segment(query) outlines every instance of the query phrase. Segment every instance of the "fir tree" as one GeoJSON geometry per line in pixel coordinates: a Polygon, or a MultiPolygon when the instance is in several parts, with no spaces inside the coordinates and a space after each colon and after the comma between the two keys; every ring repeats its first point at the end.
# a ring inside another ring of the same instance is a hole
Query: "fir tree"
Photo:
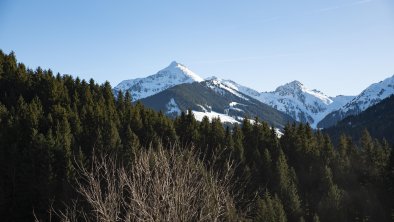
{"type": "Polygon", "coordinates": [[[257,214],[254,220],[254,221],[259,222],[286,222],[287,220],[286,214],[284,210],[283,206],[280,200],[276,194],[273,198],[268,191],[266,191],[262,198],[257,201],[257,214]]]}

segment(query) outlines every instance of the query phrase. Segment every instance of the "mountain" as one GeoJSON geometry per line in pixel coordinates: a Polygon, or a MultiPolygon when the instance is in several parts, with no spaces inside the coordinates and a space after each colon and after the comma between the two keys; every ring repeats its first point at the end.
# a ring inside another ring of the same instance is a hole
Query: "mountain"
{"type": "Polygon", "coordinates": [[[342,96],[330,97],[317,90],[311,90],[305,87],[303,84],[298,81],[294,81],[278,87],[274,92],[260,92],[236,83],[230,80],[221,80],[215,77],[210,78],[216,81],[223,88],[227,88],[242,93],[258,100],[274,108],[287,114],[297,121],[310,124],[311,126],[315,128],[320,120],[333,111],[338,109],[354,98],[353,96],[342,96]]]}
{"type": "MultiPolygon", "coordinates": [[[[274,92],[259,92],[255,90],[239,84],[231,80],[225,80],[215,77],[211,77],[204,80],[185,66],[176,62],[172,62],[168,67],[160,71],[156,74],[143,78],[128,80],[123,81],[114,88],[115,95],[119,90],[131,92],[133,100],[140,100],[155,95],[172,87],[187,83],[200,83],[213,90],[219,95],[225,96],[229,93],[242,99],[251,98],[268,105],[290,116],[294,120],[305,123],[309,123],[312,127],[316,127],[318,122],[331,112],[340,108],[353,98],[348,96],[329,97],[317,90],[310,90],[297,80],[278,87],[274,92]]],[[[176,109],[176,101],[172,101],[167,106],[173,109],[171,113],[175,114],[181,112],[176,109]]],[[[221,108],[215,107],[224,115],[224,110],[228,108],[229,104],[222,104],[221,108]]],[[[195,104],[192,97],[188,97],[188,105],[195,104]]],[[[256,112],[249,113],[247,112],[242,115],[254,116],[256,112]]],[[[240,108],[230,106],[232,110],[240,108]]],[[[210,107],[205,107],[208,111],[210,107]]],[[[168,97],[165,101],[169,102],[168,97]]],[[[228,119],[228,121],[236,121],[228,119]]]]}
{"type": "Polygon", "coordinates": [[[393,95],[368,108],[364,111],[355,116],[349,116],[340,121],[336,125],[325,130],[334,140],[338,140],[341,134],[349,135],[357,141],[361,136],[364,129],[367,129],[370,133],[372,137],[376,138],[381,139],[385,138],[390,144],[394,144],[394,134],[391,132],[394,132],[394,95],[393,95]]]}
{"type": "Polygon", "coordinates": [[[211,77],[206,79],[207,80],[211,80],[214,82],[216,82],[216,85],[220,85],[223,87],[234,90],[249,96],[257,99],[260,94],[259,92],[255,90],[245,86],[239,84],[231,80],[224,80],[214,76],[211,77]]]}
{"type": "Polygon", "coordinates": [[[125,80],[118,84],[114,89],[115,96],[120,90],[123,92],[130,91],[133,100],[138,100],[158,93],[173,86],[185,83],[199,82],[203,81],[203,79],[183,65],[174,61],[167,67],[153,75],[149,76],[145,78],[139,78],[135,79],[125,80]]]}
{"type": "Polygon", "coordinates": [[[339,121],[351,115],[356,115],[360,113],[370,107],[376,104],[393,94],[394,94],[394,75],[378,83],[374,83],[367,88],[360,94],[349,102],[343,106],[339,109],[330,113],[324,118],[321,121],[316,127],[323,128],[327,128],[334,125],[339,121]]]}
{"type": "Polygon", "coordinates": [[[220,117],[223,122],[232,123],[238,123],[242,122],[243,118],[247,116],[252,118],[256,116],[277,128],[282,128],[286,123],[295,122],[291,117],[251,97],[233,89],[223,84],[216,79],[210,79],[202,82],[196,82],[189,84],[185,84],[177,85],[154,95],[140,100],[145,106],[161,111],[170,116],[177,116],[182,111],[192,110],[197,120],[201,120],[203,116],[214,117],[220,117]]]}
{"type": "Polygon", "coordinates": [[[344,96],[330,97],[315,89],[311,90],[298,81],[293,81],[277,88],[274,92],[264,92],[259,95],[259,100],[277,109],[286,113],[299,122],[308,123],[314,128],[316,127],[318,122],[326,116],[329,113],[339,108],[354,97],[348,96],[344,96]]]}
{"type": "Polygon", "coordinates": [[[295,122],[291,117],[268,106],[253,98],[259,94],[257,91],[240,85],[230,80],[222,80],[216,77],[212,77],[204,80],[185,66],[176,62],[172,62],[169,66],[155,74],[147,77],[122,81],[114,89],[115,96],[120,90],[123,92],[129,91],[134,101],[139,100],[147,106],[157,110],[161,110],[170,116],[174,116],[179,115],[181,111],[185,111],[191,108],[196,118],[200,120],[205,116],[212,118],[219,116],[223,122],[236,123],[241,122],[244,116],[253,117],[257,116],[261,119],[270,123],[276,127],[281,128],[288,122],[295,122]]]}

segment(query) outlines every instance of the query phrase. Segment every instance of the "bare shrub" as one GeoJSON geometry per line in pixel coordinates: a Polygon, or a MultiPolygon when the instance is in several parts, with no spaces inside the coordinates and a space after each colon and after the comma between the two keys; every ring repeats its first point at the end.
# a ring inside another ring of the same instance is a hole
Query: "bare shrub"
{"type": "Polygon", "coordinates": [[[138,152],[130,168],[126,168],[117,163],[116,159],[107,156],[94,159],[91,168],[79,166],[80,178],[77,182],[76,190],[80,193],[82,201],[76,202],[71,206],[64,211],[56,213],[63,221],[134,221],[228,221],[237,220],[235,206],[234,197],[231,191],[231,184],[232,168],[229,163],[220,174],[211,169],[207,169],[203,162],[198,158],[198,154],[192,149],[181,149],[176,146],[168,150],[161,148],[138,152]]]}

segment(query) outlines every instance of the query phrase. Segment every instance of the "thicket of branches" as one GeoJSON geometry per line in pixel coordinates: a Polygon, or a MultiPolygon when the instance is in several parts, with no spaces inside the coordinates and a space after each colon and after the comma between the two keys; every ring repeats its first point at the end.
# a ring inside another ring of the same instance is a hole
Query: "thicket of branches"
{"type": "Polygon", "coordinates": [[[79,198],[61,212],[54,211],[53,215],[59,216],[62,221],[195,221],[234,221],[239,220],[235,205],[235,195],[231,181],[233,174],[231,165],[223,169],[220,174],[209,168],[200,160],[197,152],[193,149],[181,149],[176,146],[169,149],[164,149],[160,148],[137,152],[130,167],[125,167],[113,156],[102,156],[93,159],[91,167],[79,166],[77,171],[80,175],[76,182],[76,191],[80,194],[79,198]]]}

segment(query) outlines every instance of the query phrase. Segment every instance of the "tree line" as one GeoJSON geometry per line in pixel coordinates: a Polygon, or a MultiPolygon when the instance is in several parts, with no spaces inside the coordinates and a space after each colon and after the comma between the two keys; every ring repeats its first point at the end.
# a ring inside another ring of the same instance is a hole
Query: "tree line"
{"type": "MultiPolygon", "coordinates": [[[[236,215],[237,220],[254,221],[389,221],[394,219],[394,155],[392,147],[384,140],[376,140],[365,130],[359,141],[353,141],[351,137],[342,135],[337,146],[333,145],[329,136],[319,131],[315,131],[307,125],[290,123],[283,129],[283,135],[279,138],[274,129],[258,119],[245,118],[242,124],[224,127],[220,119],[203,118],[201,122],[196,121],[191,111],[183,112],[178,118],[170,119],[162,113],[145,108],[140,102],[133,103],[130,94],[120,92],[115,96],[109,83],[98,84],[92,80],[87,81],[67,75],[54,74],[51,70],[30,69],[17,61],[14,53],[6,54],[0,51],[0,217],[5,221],[31,221],[35,218],[48,218],[48,208],[63,209],[74,200],[82,197],[75,188],[81,178],[79,165],[87,169],[94,167],[95,154],[106,155],[116,158],[118,164],[132,172],[141,155],[138,153],[164,149],[170,150],[175,146],[182,150],[198,149],[198,157],[206,168],[218,173],[234,162],[234,174],[231,179],[233,191],[238,191],[232,214],[236,215]]],[[[218,220],[230,220],[220,216],[218,220]]]]}

